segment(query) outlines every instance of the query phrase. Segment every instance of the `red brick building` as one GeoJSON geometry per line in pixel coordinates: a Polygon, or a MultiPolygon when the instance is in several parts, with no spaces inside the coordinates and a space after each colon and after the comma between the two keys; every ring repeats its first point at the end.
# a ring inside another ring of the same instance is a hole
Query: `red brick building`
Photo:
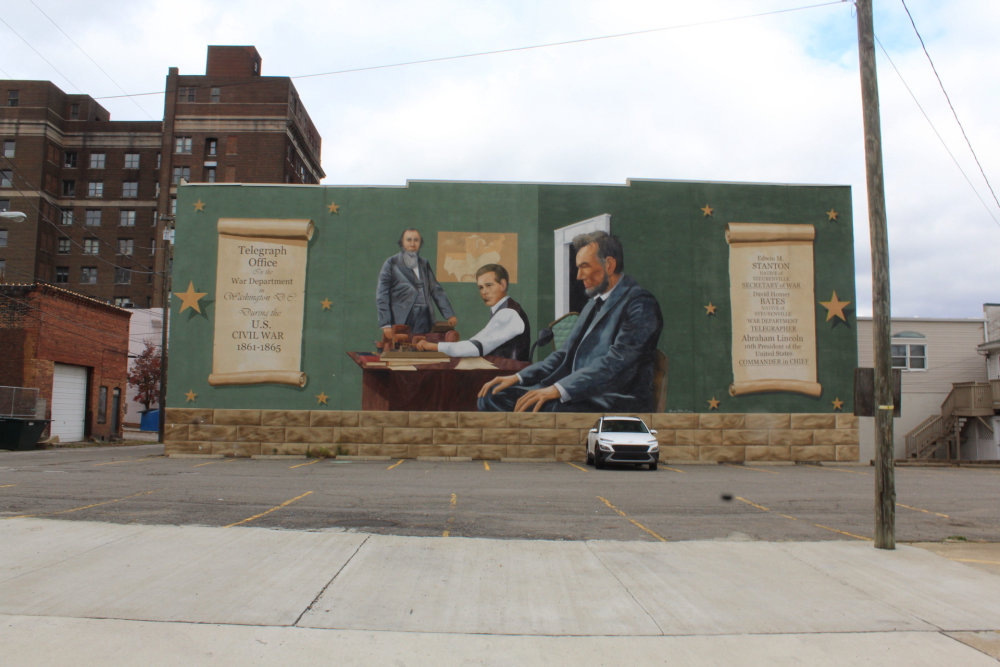
{"type": "Polygon", "coordinates": [[[127,364],[130,311],[48,284],[0,284],[0,385],[37,388],[41,397],[47,401],[47,418],[52,420],[51,434],[60,436],[61,441],[72,441],[95,437],[102,439],[121,438],[127,385],[127,364]]]}
{"type": "Polygon", "coordinates": [[[171,228],[179,182],[318,183],[325,176],[320,166],[321,139],[288,77],[261,77],[261,59],[254,46],[209,46],[205,75],[183,75],[171,67],[166,78],[164,117],[162,121],[111,121],[108,111],[88,95],[68,95],[49,81],[0,80],[0,210],[24,211],[29,218],[23,223],[0,222],[0,281],[26,283],[41,281],[61,286],[122,307],[162,306],[163,284],[159,277],[170,268],[163,234],[171,228]]]}

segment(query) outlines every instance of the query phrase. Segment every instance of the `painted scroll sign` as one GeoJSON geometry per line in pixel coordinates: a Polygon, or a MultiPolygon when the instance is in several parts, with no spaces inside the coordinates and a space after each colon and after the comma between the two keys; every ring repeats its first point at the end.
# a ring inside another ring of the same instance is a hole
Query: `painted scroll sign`
{"type": "Polygon", "coordinates": [[[213,368],[208,380],[211,385],[232,385],[274,383],[304,386],[307,378],[301,367],[302,332],[308,243],[313,234],[313,221],[305,219],[247,219],[223,218],[218,221],[218,253],[216,295],[217,300],[213,348],[213,368]]]}

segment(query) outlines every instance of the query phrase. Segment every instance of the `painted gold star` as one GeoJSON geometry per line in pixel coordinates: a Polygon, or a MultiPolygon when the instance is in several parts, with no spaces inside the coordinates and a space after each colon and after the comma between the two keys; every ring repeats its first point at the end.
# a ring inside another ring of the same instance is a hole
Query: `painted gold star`
{"type": "Polygon", "coordinates": [[[842,411],[844,402],[838,397],[831,401],[835,411],[842,411]]]}
{"type": "Polygon", "coordinates": [[[710,205],[706,204],[705,206],[700,209],[703,213],[704,217],[709,217],[713,215],[714,210],[710,205]]]}
{"type": "Polygon", "coordinates": [[[838,220],[839,214],[833,207],[825,213],[828,217],[828,221],[834,221],[838,220]]]}
{"type": "Polygon", "coordinates": [[[197,396],[197,395],[193,390],[189,390],[189,391],[185,393],[186,401],[187,402],[194,402],[197,396]]]}
{"type": "Polygon", "coordinates": [[[326,392],[322,392],[316,396],[317,404],[322,404],[326,405],[329,397],[324,393],[326,392]]]}
{"type": "Polygon", "coordinates": [[[332,302],[327,298],[325,298],[321,303],[323,311],[324,310],[330,310],[332,305],[332,302]]]}
{"type": "Polygon", "coordinates": [[[705,306],[702,306],[705,308],[707,317],[708,316],[715,315],[716,311],[716,306],[713,305],[710,301],[709,304],[705,306]]]}
{"type": "Polygon", "coordinates": [[[831,300],[824,302],[818,302],[828,310],[826,320],[827,322],[836,316],[846,322],[847,318],[844,313],[844,308],[852,302],[848,301],[840,301],[835,290],[834,290],[832,294],[831,300]]]}
{"type": "Polygon", "coordinates": [[[174,295],[181,299],[182,304],[179,312],[184,312],[185,309],[189,308],[193,308],[196,312],[200,313],[199,299],[207,295],[207,293],[196,292],[193,287],[193,281],[189,281],[189,286],[185,292],[174,292],[174,295]]]}
{"type": "Polygon", "coordinates": [[[328,206],[328,209],[329,213],[334,214],[339,214],[339,211],[340,207],[335,202],[331,202],[328,206]]]}
{"type": "Polygon", "coordinates": [[[720,405],[720,400],[713,396],[710,400],[707,401],[709,405],[709,410],[718,410],[720,405]]]}
{"type": "Polygon", "coordinates": [[[193,204],[195,212],[204,212],[206,204],[200,199],[193,204]]]}

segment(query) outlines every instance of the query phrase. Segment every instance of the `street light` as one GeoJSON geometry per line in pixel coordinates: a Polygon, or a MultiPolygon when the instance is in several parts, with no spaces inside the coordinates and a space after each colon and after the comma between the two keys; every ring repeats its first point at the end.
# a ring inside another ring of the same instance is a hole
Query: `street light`
{"type": "Polygon", "coordinates": [[[0,219],[17,223],[24,222],[27,218],[27,213],[16,211],[0,211],[0,219]]]}

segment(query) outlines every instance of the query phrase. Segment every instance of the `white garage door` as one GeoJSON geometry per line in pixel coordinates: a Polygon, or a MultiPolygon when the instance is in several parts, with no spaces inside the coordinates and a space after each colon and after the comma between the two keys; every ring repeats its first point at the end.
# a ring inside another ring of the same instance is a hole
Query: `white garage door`
{"type": "Polygon", "coordinates": [[[56,363],[54,368],[52,402],[52,420],[50,434],[58,437],[63,442],[72,442],[84,440],[86,395],[87,387],[87,368],[56,363]]]}

